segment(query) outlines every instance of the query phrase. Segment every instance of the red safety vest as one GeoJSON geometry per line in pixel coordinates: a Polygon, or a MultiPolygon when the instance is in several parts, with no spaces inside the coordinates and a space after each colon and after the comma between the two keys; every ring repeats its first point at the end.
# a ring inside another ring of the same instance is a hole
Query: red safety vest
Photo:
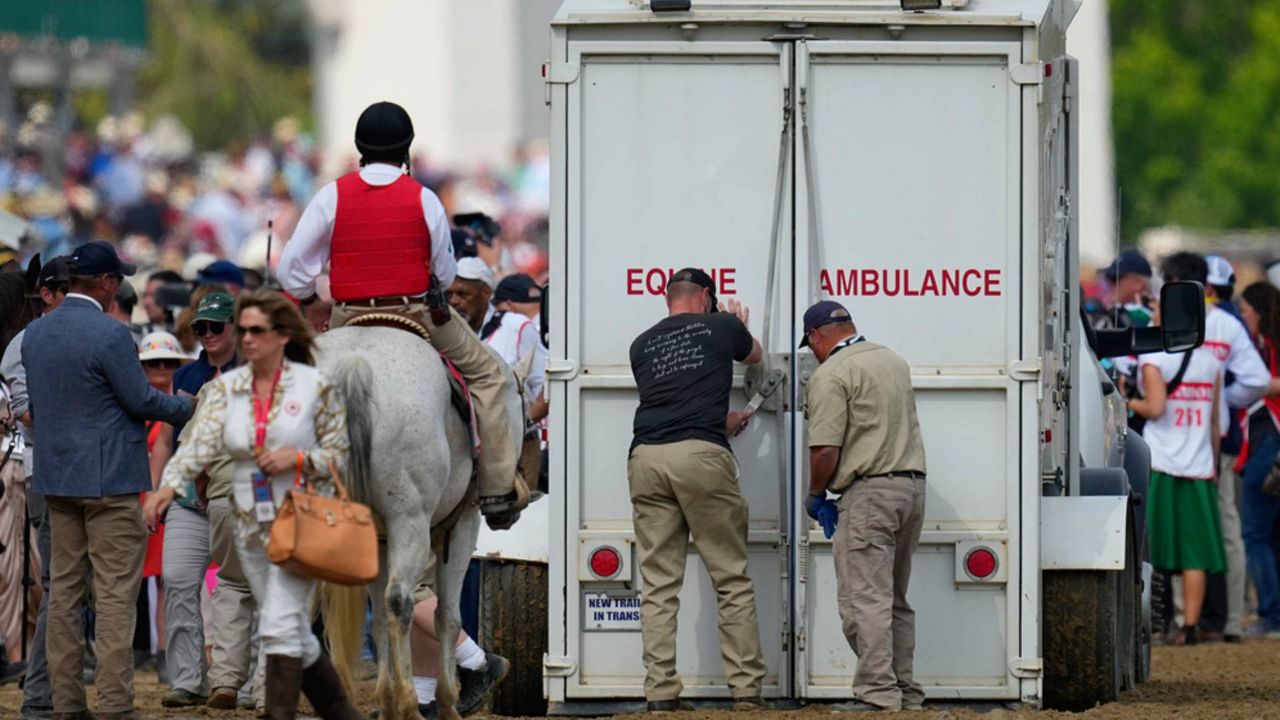
{"type": "Polygon", "coordinates": [[[429,288],[431,236],[424,217],[421,196],[422,185],[406,174],[387,186],[379,186],[368,184],[355,171],[336,180],[338,199],[330,251],[330,285],[332,297],[339,302],[381,297],[422,295],[429,288]]]}

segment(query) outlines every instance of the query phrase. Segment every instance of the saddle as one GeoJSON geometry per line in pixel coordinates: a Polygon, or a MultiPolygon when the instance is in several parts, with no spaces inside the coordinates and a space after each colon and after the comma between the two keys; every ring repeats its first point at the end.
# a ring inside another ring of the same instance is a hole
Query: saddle
{"type": "MultiPolygon", "coordinates": [[[[444,355],[439,355],[448,372],[451,404],[469,430],[471,442],[471,454],[473,461],[477,460],[481,446],[477,420],[467,384],[461,373],[444,355]]],[[[429,334],[425,326],[415,318],[390,311],[378,311],[355,316],[346,322],[346,326],[385,327],[408,332],[430,343],[429,334]]]]}

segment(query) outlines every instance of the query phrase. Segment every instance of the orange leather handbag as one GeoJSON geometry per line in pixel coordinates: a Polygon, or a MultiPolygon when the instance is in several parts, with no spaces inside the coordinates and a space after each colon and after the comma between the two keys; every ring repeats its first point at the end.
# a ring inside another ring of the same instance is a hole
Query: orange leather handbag
{"type": "Polygon", "coordinates": [[[350,500],[335,466],[331,462],[330,469],[337,496],[330,498],[313,494],[310,485],[299,477],[295,487],[288,491],[271,526],[267,550],[268,560],[296,574],[342,585],[359,585],[368,583],[377,577],[379,560],[377,536],[371,510],[368,506],[350,500]]]}

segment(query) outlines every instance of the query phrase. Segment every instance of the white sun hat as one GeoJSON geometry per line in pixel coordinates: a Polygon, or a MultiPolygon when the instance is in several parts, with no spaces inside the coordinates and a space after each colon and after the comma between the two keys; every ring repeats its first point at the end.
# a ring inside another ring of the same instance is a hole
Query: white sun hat
{"type": "Polygon", "coordinates": [[[157,331],[147,334],[142,340],[139,347],[139,358],[143,363],[150,360],[173,359],[184,363],[191,360],[183,351],[179,342],[174,335],[163,331],[157,331]]]}

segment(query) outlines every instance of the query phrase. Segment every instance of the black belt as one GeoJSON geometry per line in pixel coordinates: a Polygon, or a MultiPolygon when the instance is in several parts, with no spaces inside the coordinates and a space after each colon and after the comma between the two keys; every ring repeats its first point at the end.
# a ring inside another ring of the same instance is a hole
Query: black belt
{"type": "Polygon", "coordinates": [[[425,303],[425,294],[411,296],[401,295],[396,296],[380,297],[338,301],[338,305],[347,306],[373,307],[377,308],[394,307],[425,303]]]}
{"type": "Polygon", "coordinates": [[[926,474],[916,471],[895,471],[893,472],[859,476],[857,480],[872,478],[908,479],[913,480],[922,480],[926,478],[926,474]]]}

